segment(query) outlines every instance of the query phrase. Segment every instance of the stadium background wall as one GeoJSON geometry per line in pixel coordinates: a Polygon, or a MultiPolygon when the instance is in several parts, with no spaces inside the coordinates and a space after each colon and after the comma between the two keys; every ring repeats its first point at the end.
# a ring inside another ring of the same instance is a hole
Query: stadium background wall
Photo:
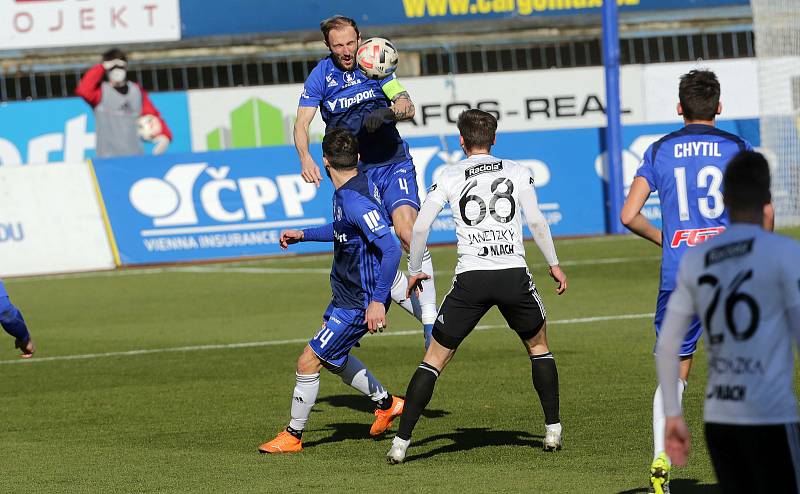
{"type": "MultiPolygon", "coordinates": [[[[154,99],[177,134],[170,154],[93,161],[104,203],[93,208],[107,211],[113,238],[100,243],[98,249],[84,249],[91,262],[75,266],[62,248],[48,253],[48,263],[34,266],[16,250],[2,257],[0,276],[112,267],[117,256],[121,265],[184,262],[281,254],[276,239],[281,228],[309,226],[329,221],[331,188],[327,180],[319,190],[302,182],[293,145],[288,138],[299,85],[154,94],[154,99]]],[[[404,125],[401,132],[408,137],[423,195],[443,166],[462,157],[450,113],[494,98],[496,104],[487,110],[502,112],[496,155],[519,161],[533,170],[543,210],[556,236],[600,234],[606,232],[602,136],[602,79],[599,68],[522,72],[481,76],[411,78],[404,80],[417,102],[418,110],[442,100],[428,115],[439,113],[441,117],[404,125]],[[526,119],[512,113],[527,99],[549,105],[552,118],[526,119]],[[579,115],[588,100],[595,110],[579,115]]],[[[93,155],[93,119],[81,101],[68,99],[9,104],[0,109],[0,161],[7,164],[14,156],[73,162],[73,166],[0,166],[0,172],[13,168],[21,175],[31,170],[29,183],[37,183],[39,174],[75,166],[93,155]]],[[[629,66],[623,74],[623,105],[629,109],[623,134],[624,184],[628,188],[646,146],[681,124],[677,116],[660,108],[674,106],[670,96],[678,77],[694,64],[664,64],[650,67],[629,66]]],[[[756,99],[743,97],[755,81],[754,62],[748,59],[708,63],[723,78],[723,101],[738,101],[725,113],[735,117],[718,122],[722,128],[742,135],[757,146],[759,141],[756,99]]],[[[64,225],[77,221],[93,223],[93,231],[104,231],[100,213],[79,217],[60,205],[62,195],[53,191],[54,181],[36,195],[40,211],[65,213],[64,225]]],[[[0,207],[0,250],[14,244],[15,230],[23,212],[7,207],[5,197],[0,207]]],[[[430,242],[441,243],[455,241],[451,212],[446,209],[435,224],[430,242]]],[[[657,221],[660,216],[656,196],[649,201],[644,214],[657,221]]],[[[295,252],[329,252],[329,245],[308,243],[295,252]]],[[[44,240],[53,245],[65,245],[56,229],[44,240]]],[[[76,201],[95,200],[93,193],[70,194],[76,201]]],[[[24,216],[25,224],[46,220],[43,214],[24,216]]],[[[320,145],[312,144],[312,154],[320,160],[320,145]]],[[[311,130],[318,136],[323,132],[320,121],[311,130]]]]}

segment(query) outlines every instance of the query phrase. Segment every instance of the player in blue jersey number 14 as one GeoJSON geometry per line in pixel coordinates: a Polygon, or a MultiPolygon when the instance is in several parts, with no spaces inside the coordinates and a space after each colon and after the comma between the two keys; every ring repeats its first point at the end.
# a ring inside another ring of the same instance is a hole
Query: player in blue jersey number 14
{"type": "Polygon", "coordinates": [[[280,453],[302,451],[301,437],[319,390],[320,372],[323,366],[343,381],[370,398],[375,404],[375,420],[369,432],[374,437],[388,430],[394,419],[402,413],[405,401],[388,393],[382,385],[350,351],[367,332],[382,331],[386,326],[386,308],[390,302],[390,289],[402,253],[392,234],[375,185],[357,169],[358,144],[354,136],[345,129],[333,129],[323,139],[323,163],[335,188],[332,223],[317,228],[281,231],[281,248],[303,241],[334,242],[334,255],[331,276],[332,300],[324,314],[322,328],[309,342],[297,361],[296,382],[291,403],[291,419],[287,428],[275,438],[259,447],[261,453],[280,453]]]}
{"type": "MultiPolygon", "coordinates": [[[[390,221],[405,251],[409,251],[413,227],[420,205],[416,173],[407,143],[401,137],[396,127],[397,122],[413,118],[415,109],[408,93],[393,74],[381,80],[369,79],[357,69],[356,52],[361,39],[355,20],[341,16],[334,16],[321,22],[321,30],[330,55],[319,62],[309,75],[300,98],[294,132],[295,145],[301,162],[303,179],[308,183],[319,185],[323,177],[318,166],[309,154],[309,127],[318,109],[326,126],[326,133],[337,128],[346,128],[357,137],[359,148],[359,168],[378,188],[390,221]]],[[[422,322],[427,346],[437,313],[435,287],[432,279],[423,283],[423,291],[409,299],[406,295],[407,277],[399,270],[393,280],[391,292],[392,299],[422,322]]],[[[433,274],[430,252],[425,251],[423,267],[426,273],[433,274]]]]}
{"type": "MultiPolygon", "coordinates": [[[[738,136],[716,128],[715,119],[722,109],[720,101],[720,86],[715,73],[705,70],[694,70],[680,77],[678,112],[684,119],[684,127],[663,137],[647,149],[633,182],[621,213],[621,221],[631,231],[661,247],[662,255],[659,293],[657,299],[654,325],[658,336],[668,301],[676,285],[676,275],[680,259],[686,250],[722,232],[728,224],[728,215],[723,202],[721,184],[727,163],[739,152],[752,149],[749,143],[738,136]],[[652,191],[657,192],[660,199],[662,227],[659,231],[641,212],[652,191]]],[[[669,492],[670,461],[665,453],[664,442],[665,419],[662,406],[663,395],[660,385],[656,390],[653,402],[654,457],[650,470],[650,491],[659,494],[669,492]]],[[[702,331],[699,319],[693,318],[681,348],[680,380],[675,384],[681,395],[687,383],[693,356],[702,331]]]]}

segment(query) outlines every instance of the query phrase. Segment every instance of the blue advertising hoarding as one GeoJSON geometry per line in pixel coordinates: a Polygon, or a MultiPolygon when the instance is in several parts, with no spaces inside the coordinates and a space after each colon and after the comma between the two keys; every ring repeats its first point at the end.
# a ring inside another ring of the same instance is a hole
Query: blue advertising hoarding
{"type": "MultiPolygon", "coordinates": [[[[93,112],[89,105],[79,98],[65,98],[0,104],[0,165],[7,164],[65,162],[80,162],[95,156],[95,126],[93,112]]],[[[187,93],[183,92],[153,93],[151,99],[173,132],[173,140],[169,148],[170,152],[187,152],[191,150],[191,140],[187,93]]]]}
{"type": "MultiPolygon", "coordinates": [[[[319,21],[335,14],[342,14],[354,18],[361,26],[385,26],[493,19],[523,19],[588,14],[599,14],[603,0],[387,0],[377,3],[371,3],[358,0],[340,0],[333,2],[322,0],[307,0],[290,4],[277,0],[229,0],[222,2],[215,0],[181,0],[182,38],[209,36],[316,30],[319,21]],[[212,15],[223,10],[225,15],[212,15]]],[[[749,5],[748,0],[617,0],[621,12],[641,12],[645,11],[749,5]]]]}
{"type": "MultiPolygon", "coordinates": [[[[331,221],[331,200],[333,189],[329,180],[324,180],[320,189],[303,182],[295,149],[289,145],[266,148],[95,160],[94,166],[122,264],[146,264],[259,256],[281,253],[278,243],[280,229],[317,226],[331,221]]],[[[594,162],[600,151],[596,128],[563,131],[503,133],[495,149],[497,155],[516,160],[532,169],[536,177],[540,203],[555,235],[599,234],[604,232],[602,181],[595,171],[594,162]]],[[[443,166],[463,157],[457,137],[408,139],[418,170],[418,181],[422,191],[432,183],[443,166]]],[[[451,213],[446,209],[436,223],[429,239],[431,243],[454,242],[455,236],[451,213]]],[[[331,251],[331,244],[302,243],[292,248],[294,254],[331,251]]],[[[316,161],[321,162],[321,146],[315,145],[310,148],[316,161]]]]}
{"type": "MultiPolygon", "coordinates": [[[[331,221],[332,184],[326,178],[319,189],[303,181],[295,149],[289,145],[264,148],[94,160],[94,166],[121,260],[124,265],[183,262],[281,254],[278,244],[280,229],[320,226],[331,221]]],[[[602,128],[543,131],[509,132],[499,134],[492,154],[514,160],[533,171],[540,206],[555,236],[592,235],[606,233],[606,204],[603,181],[602,128]]],[[[448,164],[465,158],[456,136],[407,138],[414,159],[420,191],[424,198],[425,191],[448,164]]],[[[623,152],[625,192],[629,187],[644,152],[648,146],[679,126],[665,124],[627,125],[623,132],[623,152]]],[[[453,243],[456,237],[451,211],[446,208],[434,224],[429,243],[453,243]]],[[[742,135],[756,147],[760,144],[757,119],[718,122],[719,128],[742,135]]],[[[330,252],[332,245],[312,242],[293,246],[291,253],[330,252]]],[[[659,227],[660,215],[658,196],[653,194],[642,212],[659,227]]],[[[311,146],[311,154],[318,163],[322,162],[319,144],[311,146]]]]}

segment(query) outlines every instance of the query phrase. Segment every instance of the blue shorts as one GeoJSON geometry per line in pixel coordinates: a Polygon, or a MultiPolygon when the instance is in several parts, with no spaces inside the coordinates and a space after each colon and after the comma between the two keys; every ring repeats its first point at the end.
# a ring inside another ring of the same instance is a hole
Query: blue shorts
{"type": "Polygon", "coordinates": [[[348,309],[338,308],[330,304],[323,316],[323,324],[316,336],[309,341],[309,345],[316,355],[324,362],[334,367],[340,367],[344,365],[351,350],[368,331],[365,321],[365,309],[348,309]]]}
{"type": "Polygon", "coordinates": [[[409,205],[419,211],[420,203],[418,191],[416,172],[412,160],[410,159],[399,163],[378,167],[370,168],[365,172],[368,177],[379,189],[383,204],[389,216],[390,222],[392,212],[400,206],[409,205]]]}
{"type": "MultiPolygon", "coordinates": [[[[681,346],[680,357],[689,356],[695,353],[698,341],[702,333],[702,326],[698,318],[694,317],[691,322],[689,330],[685,337],[681,346]]],[[[672,291],[670,290],[660,290],[658,295],[654,322],[657,338],[660,332],[662,322],[665,315],[668,301],[672,291]]]]}
{"type": "Polygon", "coordinates": [[[0,282],[0,298],[3,297],[7,297],[8,295],[3,283],[1,279],[0,282]]]}

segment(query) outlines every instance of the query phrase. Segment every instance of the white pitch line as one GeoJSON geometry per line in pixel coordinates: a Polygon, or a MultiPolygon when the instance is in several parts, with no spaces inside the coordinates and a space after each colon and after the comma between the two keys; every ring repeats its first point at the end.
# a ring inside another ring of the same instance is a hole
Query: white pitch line
{"type": "MultiPolygon", "coordinates": [[[[46,357],[35,357],[27,359],[0,360],[0,365],[7,364],[30,364],[40,362],[67,361],[76,360],[88,360],[111,357],[121,357],[165,353],[190,352],[196,351],[261,347],[306,343],[308,338],[293,339],[206,345],[187,346],[179,347],[137,350],[114,352],[46,357]]],[[[603,321],[637,319],[649,318],[653,317],[653,313],[643,313],[639,314],[629,314],[568,319],[548,321],[548,325],[565,324],[579,324],[603,321]]],[[[422,330],[403,330],[399,331],[392,331],[376,335],[378,337],[418,335],[422,330]]],[[[475,328],[480,331],[508,327],[504,325],[480,325],[475,328]]]]}

